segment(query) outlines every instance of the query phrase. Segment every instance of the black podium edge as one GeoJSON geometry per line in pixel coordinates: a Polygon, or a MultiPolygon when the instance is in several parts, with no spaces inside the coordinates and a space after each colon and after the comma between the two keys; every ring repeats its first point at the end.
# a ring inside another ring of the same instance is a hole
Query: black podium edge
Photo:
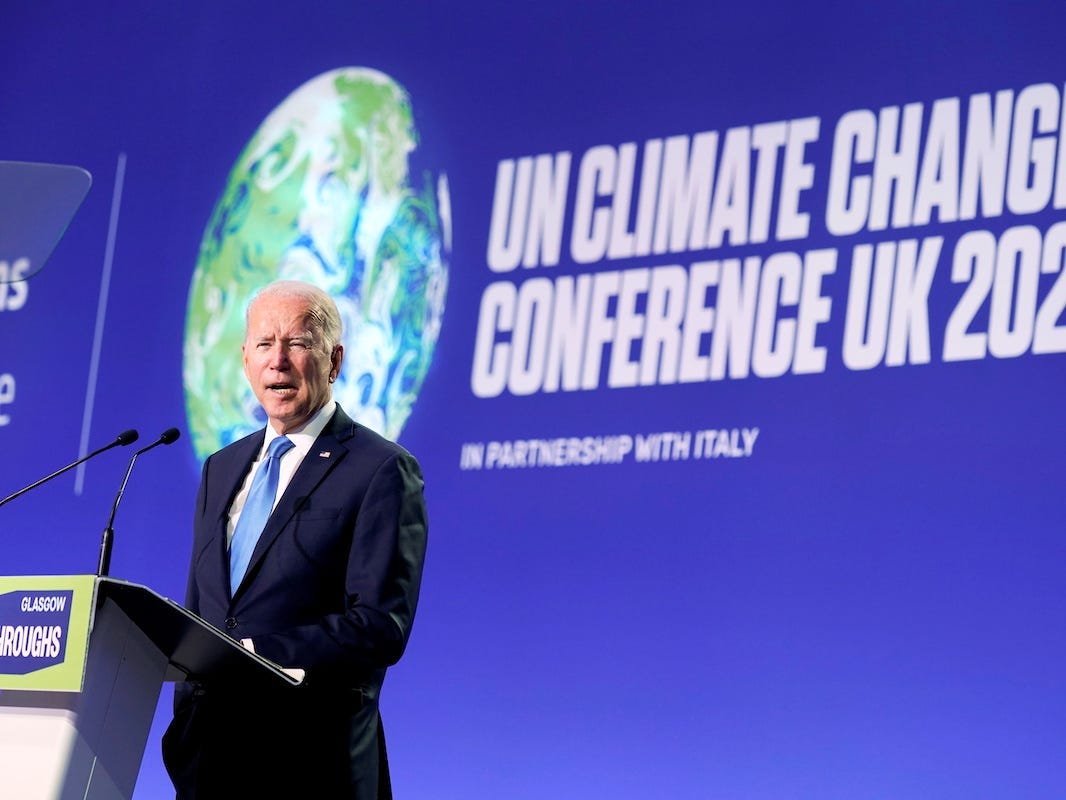
{"type": "Polygon", "coordinates": [[[98,578],[97,593],[98,608],[106,598],[112,600],[170,661],[163,681],[218,680],[228,682],[264,682],[275,685],[298,686],[302,681],[287,674],[279,665],[252,652],[179,604],[144,586],[109,577],[98,578]]]}

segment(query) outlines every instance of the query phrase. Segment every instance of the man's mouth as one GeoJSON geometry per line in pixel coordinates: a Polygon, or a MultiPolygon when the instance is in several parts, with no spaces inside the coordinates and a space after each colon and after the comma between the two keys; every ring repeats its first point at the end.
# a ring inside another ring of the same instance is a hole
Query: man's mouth
{"type": "Polygon", "coordinates": [[[293,392],[297,389],[292,384],[284,383],[274,383],[266,385],[268,390],[276,394],[286,394],[290,392],[293,392]]]}

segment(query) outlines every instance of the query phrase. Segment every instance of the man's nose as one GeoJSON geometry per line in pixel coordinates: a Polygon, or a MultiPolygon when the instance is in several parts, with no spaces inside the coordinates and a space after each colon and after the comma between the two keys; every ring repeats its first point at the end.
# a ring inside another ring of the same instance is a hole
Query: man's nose
{"type": "Polygon", "coordinates": [[[288,348],[283,345],[279,345],[271,349],[269,366],[274,369],[284,369],[288,367],[290,362],[289,357],[288,348]]]}

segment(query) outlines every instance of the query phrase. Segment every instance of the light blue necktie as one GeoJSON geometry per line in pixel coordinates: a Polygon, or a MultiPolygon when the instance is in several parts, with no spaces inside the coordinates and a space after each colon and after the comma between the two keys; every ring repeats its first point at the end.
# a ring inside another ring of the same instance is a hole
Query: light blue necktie
{"type": "Polygon", "coordinates": [[[286,436],[278,436],[270,443],[264,460],[255,473],[246,501],[235,528],[230,549],[230,578],[231,593],[235,592],[246,572],[252,553],[272,511],[279,481],[280,458],[295,445],[286,436]]]}

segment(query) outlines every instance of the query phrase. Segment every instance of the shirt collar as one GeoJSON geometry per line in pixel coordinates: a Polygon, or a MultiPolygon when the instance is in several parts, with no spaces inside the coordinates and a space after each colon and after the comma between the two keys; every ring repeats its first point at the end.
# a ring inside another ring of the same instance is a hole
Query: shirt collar
{"type": "MultiPolygon", "coordinates": [[[[324,429],[333,415],[337,407],[336,401],[331,399],[300,428],[285,434],[293,443],[297,451],[306,454],[310,449],[313,443],[324,429]]],[[[266,433],[260,454],[265,453],[271,442],[279,435],[269,423],[266,427],[266,433]]]]}

